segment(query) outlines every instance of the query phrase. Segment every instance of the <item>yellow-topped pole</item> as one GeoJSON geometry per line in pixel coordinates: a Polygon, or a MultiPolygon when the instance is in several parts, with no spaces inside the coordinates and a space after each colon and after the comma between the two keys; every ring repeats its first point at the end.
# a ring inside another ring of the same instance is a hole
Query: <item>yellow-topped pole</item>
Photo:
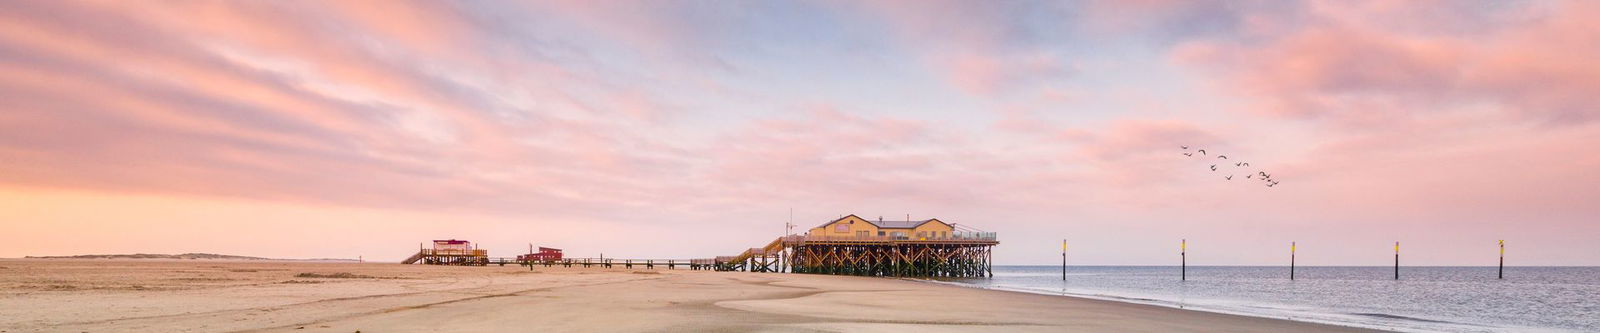
{"type": "Polygon", "coordinates": [[[1504,264],[1505,244],[1504,240],[1499,240],[1500,253],[1499,262],[1499,267],[1497,277],[1497,279],[1503,279],[1504,264]]]}
{"type": "Polygon", "coordinates": [[[1061,244],[1062,258],[1062,278],[1064,282],[1067,276],[1066,269],[1066,262],[1067,240],[1063,239],[1061,244]]]}
{"type": "Polygon", "coordinates": [[[1291,280],[1295,280],[1295,261],[1296,243],[1291,241],[1291,263],[1290,276],[1291,280]]]}
{"type": "Polygon", "coordinates": [[[1400,243],[1397,241],[1394,246],[1395,256],[1394,276],[1397,281],[1400,275],[1399,274],[1399,260],[1400,256],[1399,251],[1400,247],[1400,243]]]}
{"type": "Polygon", "coordinates": [[[1186,282],[1186,239],[1182,239],[1180,243],[1180,279],[1186,282]]]}

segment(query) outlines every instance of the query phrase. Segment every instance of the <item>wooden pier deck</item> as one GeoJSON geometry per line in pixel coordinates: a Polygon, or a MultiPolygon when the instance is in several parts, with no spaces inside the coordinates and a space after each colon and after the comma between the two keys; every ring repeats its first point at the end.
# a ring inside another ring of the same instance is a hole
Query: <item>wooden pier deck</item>
{"type": "Polygon", "coordinates": [[[854,236],[850,237],[793,235],[778,238],[763,247],[749,249],[737,255],[714,258],[715,269],[727,271],[782,272],[878,276],[967,277],[992,276],[992,247],[999,244],[994,233],[962,233],[949,237],[936,237],[854,236]]]}

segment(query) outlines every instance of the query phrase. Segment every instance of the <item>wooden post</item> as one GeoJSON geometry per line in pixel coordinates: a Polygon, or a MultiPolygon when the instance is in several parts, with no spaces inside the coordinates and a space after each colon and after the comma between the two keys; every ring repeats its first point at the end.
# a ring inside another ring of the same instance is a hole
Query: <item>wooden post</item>
{"type": "Polygon", "coordinates": [[[1291,242],[1291,257],[1290,276],[1291,280],[1295,280],[1295,258],[1296,246],[1295,242],[1291,242]]]}
{"type": "Polygon", "coordinates": [[[1399,263],[1400,258],[1399,249],[1400,243],[1397,241],[1395,244],[1395,257],[1394,276],[1395,280],[1398,280],[1400,276],[1399,271],[1399,263]]]}
{"type": "Polygon", "coordinates": [[[1505,249],[1504,240],[1499,240],[1500,253],[1499,260],[1499,266],[1498,270],[1497,279],[1503,279],[1504,265],[1504,257],[1505,249]]]}
{"type": "Polygon", "coordinates": [[[1186,281],[1186,239],[1181,241],[1180,250],[1180,281],[1186,281]]]}

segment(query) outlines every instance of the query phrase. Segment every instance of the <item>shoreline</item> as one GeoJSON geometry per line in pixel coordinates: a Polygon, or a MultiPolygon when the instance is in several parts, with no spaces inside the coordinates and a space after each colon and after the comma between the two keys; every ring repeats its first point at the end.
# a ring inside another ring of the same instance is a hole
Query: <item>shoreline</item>
{"type": "Polygon", "coordinates": [[[1102,266],[1074,271],[1069,280],[1062,280],[1060,266],[1005,266],[997,269],[995,279],[933,279],[929,282],[974,288],[1133,303],[1181,309],[1374,329],[1413,332],[1489,332],[1514,331],[1572,332],[1593,330],[1595,320],[1582,314],[1593,299],[1583,295],[1594,292],[1593,267],[1557,268],[1527,268],[1497,280],[1495,267],[1421,267],[1412,269],[1403,282],[1373,273],[1387,273],[1388,267],[1365,267],[1357,269],[1316,266],[1297,281],[1280,276],[1279,267],[1190,267],[1189,281],[1180,283],[1176,266],[1168,277],[1165,267],[1102,266]],[[1562,307],[1551,304],[1575,304],[1580,306],[1562,307]]]}
{"type": "Polygon", "coordinates": [[[1304,331],[1363,332],[1367,329],[1113,301],[978,288],[887,278],[823,275],[667,270],[536,267],[458,267],[363,263],[334,263],[93,260],[11,260],[0,260],[6,274],[0,275],[0,330],[13,331],[397,331],[744,331],[823,332],[984,331],[1010,332],[1214,330],[1256,332],[1304,331]],[[340,273],[349,278],[322,278],[340,273]]]}
{"type": "MultiPolygon", "coordinates": [[[[1133,304],[1162,307],[1182,311],[1193,311],[1268,319],[1283,320],[1351,328],[1413,333],[1444,332],[1429,330],[1419,330],[1401,327],[1378,325],[1365,325],[1361,323],[1324,320],[1306,317],[1277,317],[1267,313],[1236,311],[1204,305],[1186,307],[1175,302],[1166,300],[1128,297],[1109,295],[1098,295],[1067,293],[1055,293],[1022,288],[988,287],[956,282],[911,278],[899,278],[903,280],[976,289],[988,291],[1063,297],[1086,300],[1133,304]]],[[[1406,318],[1410,320],[1415,320],[1427,322],[1438,322],[1424,319],[1406,318]]],[[[1478,327],[1484,329],[1509,329],[1498,327],[1478,327]]],[[[1467,324],[1445,322],[1445,323],[1466,325],[1467,324]]]]}

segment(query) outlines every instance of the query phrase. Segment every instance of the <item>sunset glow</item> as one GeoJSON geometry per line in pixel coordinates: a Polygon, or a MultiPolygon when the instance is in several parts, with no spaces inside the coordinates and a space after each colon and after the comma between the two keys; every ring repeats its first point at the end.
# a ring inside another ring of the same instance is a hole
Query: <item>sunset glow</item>
{"type": "Polygon", "coordinates": [[[1066,1],[1062,2],[916,1],[729,2],[510,1],[0,1],[0,230],[0,257],[102,253],[220,253],[268,257],[400,260],[431,239],[469,239],[496,254],[522,253],[531,244],[565,249],[572,256],[699,258],[730,254],[771,241],[791,218],[803,230],[847,214],[896,220],[933,218],[1000,234],[994,260],[1002,264],[1054,264],[1067,239],[1074,264],[1176,265],[1181,238],[1191,265],[1284,264],[1293,250],[1300,265],[1387,265],[1394,242],[1405,242],[1408,265],[1493,265],[1501,238],[1512,244],[1507,261],[1519,265],[1600,265],[1600,28],[1600,1],[1066,1]],[[1247,176],[1258,170],[1282,182],[1271,188],[1247,176]],[[1212,153],[1185,157],[1181,145],[1212,153]]]}

